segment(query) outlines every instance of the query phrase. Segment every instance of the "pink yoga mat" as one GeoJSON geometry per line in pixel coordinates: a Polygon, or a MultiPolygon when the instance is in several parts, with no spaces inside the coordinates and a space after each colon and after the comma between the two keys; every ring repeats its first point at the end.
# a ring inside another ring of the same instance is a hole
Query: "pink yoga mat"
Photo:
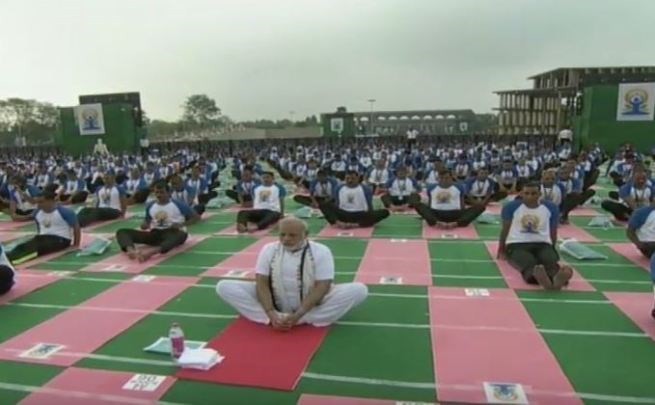
{"type": "Polygon", "coordinates": [[[32,223],[31,221],[15,222],[17,221],[0,221],[0,231],[5,232],[11,231],[15,231],[19,228],[23,227],[32,223]]]}
{"type": "Polygon", "coordinates": [[[530,403],[553,404],[579,404],[583,403],[575,396],[575,391],[560,368],[557,361],[514,292],[510,290],[491,289],[486,297],[467,297],[464,289],[430,287],[429,309],[430,313],[433,355],[438,398],[444,402],[487,403],[489,398],[485,394],[484,383],[521,384],[530,403]]]}
{"type": "Polygon", "coordinates": [[[651,316],[651,311],[653,307],[654,301],[653,293],[606,292],[604,295],[627,316],[645,333],[655,340],[655,322],[651,316]]]}
{"type": "Polygon", "coordinates": [[[254,278],[254,274],[257,258],[259,253],[265,245],[276,241],[279,239],[275,237],[265,237],[260,239],[245,249],[233,255],[211,268],[201,275],[203,277],[222,277],[231,271],[248,271],[246,278],[254,278]]]}
{"type": "Polygon", "coordinates": [[[235,224],[216,233],[215,235],[226,236],[244,235],[245,236],[263,236],[268,235],[271,230],[275,225],[272,225],[271,227],[253,232],[249,232],[239,233],[236,228],[235,224]]]}
{"type": "Polygon", "coordinates": [[[0,242],[5,243],[6,243],[19,238],[30,235],[30,234],[25,232],[5,231],[0,231],[0,242]]]}
{"type": "Polygon", "coordinates": [[[63,371],[45,385],[39,390],[31,394],[19,403],[23,405],[101,405],[135,403],[155,403],[164,396],[176,380],[169,376],[143,375],[125,372],[110,371],[76,368],[68,368],[63,371]]]}
{"type": "Polygon", "coordinates": [[[459,227],[447,230],[429,226],[425,221],[423,224],[423,230],[422,237],[425,239],[455,239],[478,240],[479,236],[473,224],[471,224],[465,227],[459,227]]]}
{"type": "Polygon", "coordinates": [[[345,229],[341,229],[335,226],[327,225],[318,235],[318,237],[333,238],[331,237],[358,238],[368,238],[372,237],[374,231],[374,227],[362,228],[345,229]]]}
{"type": "Polygon", "coordinates": [[[399,284],[428,286],[432,285],[431,265],[427,240],[409,240],[371,239],[368,243],[367,248],[356,275],[355,281],[367,284],[399,284]]]}
{"type": "Polygon", "coordinates": [[[589,233],[583,229],[576,226],[572,224],[568,224],[564,225],[558,225],[558,239],[569,239],[573,238],[580,242],[586,242],[584,243],[595,242],[599,242],[599,240],[589,233]]]}
{"type": "Polygon", "coordinates": [[[144,262],[139,262],[135,260],[130,260],[125,253],[121,252],[89,265],[81,269],[81,271],[98,272],[119,272],[133,274],[138,274],[166,260],[175,255],[186,251],[190,249],[207,237],[207,236],[190,235],[184,244],[172,250],[166,254],[157,254],[150,259],[144,262]]]}
{"type": "Polygon", "coordinates": [[[615,243],[613,244],[607,244],[610,248],[638,266],[650,272],[650,260],[643,255],[632,243],[615,243]]]}
{"type": "Polygon", "coordinates": [[[577,207],[571,211],[569,215],[572,216],[577,216],[592,217],[596,216],[601,215],[599,211],[595,209],[586,207],[577,207]]]}
{"type": "Polygon", "coordinates": [[[298,326],[287,332],[276,331],[269,326],[255,323],[240,317],[207,345],[225,356],[223,362],[209,371],[181,370],[176,376],[181,379],[291,391],[295,388],[312,357],[321,344],[329,329],[304,325],[298,326]]]}
{"type": "MultiPolygon", "coordinates": [[[[508,262],[504,260],[496,260],[498,246],[498,242],[485,242],[489,253],[495,262],[500,272],[511,289],[520,290],[540,290],[543,288],[538,285],[527,284],[523,279],[520,272],[516,269],[508,262]]],[[[572,291],[595,291],[595,288],[590,284],[574,269],[573,272],[573,276],[570,280],[568,286],[563,288],[572,291]]]]}
{"type": "Polygon", "coordinates": [[[66,366],[70,366],[94,351],[122,332],[130,327],[198,281],[195,277],[162,277],[157,277],[158,282],[124,282],[100,294],[76,307],[72,308],[5,342],[0,345],[0,359],[23,362],[66,366]],[[43,355],[43,350],[37,350],[39,344],[55,345],[43,355]]]}
{"type": "Polygon", "coordinates": [[[486,214],[495,215],[500,215],[503,207],[501,204],[497,204],[493,203],[495,204],[490,204],[486,206],[485,212],[486,214]]]}
{"type": "Polygon", "coordinates": [[[42,288],[60,279],[60,277],[52,274],[41,272],[26,270],[21,270],[15,277],[16,284],[14,286],[9,292],[1,296],[0,297],[0,305],[24,296],[42,288]]]}
{"type": "MultiPolygon", "coordinates": [[[[78,251],[72,247],[61,251],[46,255],[37,257],[36,258],[16,266],[20,270],[31,268],[37,268],[35,267],[43,268],[43,266],[38,266],[44,263],[69,253],[78,251]]],[[[96,236],[92,234],[82,233],[81,236],[80,248],[82,249],[91,244],[95,240],[96,236]]]]}
{"type": "Polygon", "coordinates": [[[132,212],[126,212],[125,216],[123,217],[112,220],[96,222],[84,228],[84,231],[88,232],[98,228],[101,227],[111,224],[123,221],[128,220],[134,216],[135,214],[132,212]]]}
{"type": "Polygon", "coordinates": [[[395,405],[401,403],[393,400],[384,400],[363,398],[328,396],[322,395],[302,394],[297,404],[298,405],[395,405]]]}

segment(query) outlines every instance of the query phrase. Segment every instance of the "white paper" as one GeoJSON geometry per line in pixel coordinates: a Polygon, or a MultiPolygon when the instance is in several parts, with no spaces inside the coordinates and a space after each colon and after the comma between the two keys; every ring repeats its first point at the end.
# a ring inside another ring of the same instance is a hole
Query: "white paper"
{"type": "Polygon", "coordinates": [[[380,280],[380,284],[403,284],[403,280],[402,277],[381,277],[380,280]]]}
{"type": "Polygon", "coordinates": [[[465,291],[466,296],[482,296],[486,297],[490,296],[490,293],[488,289],[468,288],[465,291]]]}
{"type": "Polygon", "coordinates": [[[149,282],[157,278],[155,277],[157,276],[149,275],[140,275],[132,278],[132,281],[139,282],[149,282]]]}
{"type": "Polygon", "coordinates": [[[45,343],[39,343],[26,351],[22,353],[18,356],[22,358],[39,359],[43,360],[47,359],[56,353],[62,350],[65,346],[57,344],[45,343]]]}
{"type": "Polygon", "coordinates": [[[165,381],[166,377],[164,376],[145,374],[135,374],[128,382],[123,385],[122,389],[125,390],[137,391],[152,392],[154,391],[165,381]]]}
{"type": "Polygon", "coordinates": [[[183,368],[188,368],[204,370],[208,370],[223,360],[225,356],[221,356],[216,350],[204,348],[202,349],[185,349],[181,356],[177,361],[177,364],[183,368]]]}
{"type": "Polygon", "coordinates": [[[507,383],[496,383],[484,382],[484,388],[488,403],[495,404],[521,404],[528,405],[528,400],[524,390],[521,384],[507,383]]]}

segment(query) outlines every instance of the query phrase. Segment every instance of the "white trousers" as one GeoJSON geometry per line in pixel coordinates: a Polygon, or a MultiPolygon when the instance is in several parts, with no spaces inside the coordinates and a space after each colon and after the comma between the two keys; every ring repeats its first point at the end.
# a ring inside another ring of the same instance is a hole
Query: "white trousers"
{"type": "MultiPolygon", "coordinates": [[[[333,285],[320,304],[314,307],[299,320],[298,324],[309,324],[319,327],[326,326],[334,323],[350,310],[360,304],[366,299],[368,292],[366,285],[359,283],[346,283],[333,285]]],[[[216,287],[217,294],[227,303],[236,309],[241,315],[254,322],[265,324],[271,323],[258,299],[255,281],[221,280],[216,287]]]]}

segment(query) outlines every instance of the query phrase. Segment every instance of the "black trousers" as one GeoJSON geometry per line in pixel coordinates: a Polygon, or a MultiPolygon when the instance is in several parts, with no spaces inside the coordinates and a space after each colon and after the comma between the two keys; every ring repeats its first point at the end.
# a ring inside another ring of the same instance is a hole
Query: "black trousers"
{"type": "Polygon", "coordinates": [[[388,217],[390,215],[389,211],[385,209],[351,212],[340,209],[332,200],[319,203],[319,208],[327,222],[334,225],[337,222],[352,223],[356,223],[361,227],[371,227],[388,217]]]}
{"type": "Polygon", "coordinates": [[[66,201],[72,204],[78,204],[83,202],[87,200],[88,195],[88,191],[77,191],[71,195],[67,194],[62,194],[61,197],[61,201],[66,201]]]}
{"type": "MultiPolygon", "coordinates": [[[[225,193],[226,196],[231,199],[238,203],[240,202],[239,199],[239,193],[238,193],[234,190],[226,190],[225,193]]],[[[241,197],[243,202],[249,202],[253,199],[251,194],[242,194],[241,197]]]]}
{"type": "Polygon", "coordinates": [[[14,283],[14,273],[9,266],[4,265],[0,265],[0,296],[7,293],[13,287],[14,283]]]}
{"type": "MultiPolygon", "coordinates": [[[[312,201],[311,197],[304,195],[295,195],[293,198],[294,201],[302,205],[307,206],[312,206],[313,201],[312,201]]],[[[319,204],[323,201],[327,201],[331,198],[325,197],[315,196],[317,197],[314,197],[319,204]]]]}
{"type": "Polygon", "coordinates": [[[160,253],[166,253],[176,247],[181,245],[186,241],[188,234],[183,230],[168,228],[170,229],[155,229],[148,231],[144,231],[132,229],[119,229],[116,233],[116,239],[122,251],[125,251],[129,248],[133,248],[135,244],[144,244],[150,246],[159,246],[160,253]]]}
{"type": "Polygon", "coordinates": [[[392,206],[400,206],[404,205],[415,204],[420,201],[419,195],[414,193],[408,196],[393,196],[389,194],[385,194],[380,197],[382,202],[386,208],[390,208],[392,206]]]}
{"type": "Polygon", "coordinates": [[[559,255],[555,249],[551,244],[541,242],[539,243],[514,243],[506,246],[506,253],[509,263],[515,268],[520,271],[525,282],[529,284],[539,284],[534,276],[534,267],[537,265],[543,265],[548,275],[551,279],[556,275],[560,268],[558,263],[559,259],[559,255]]]}
{"type": "Polygon", "coordinates": [[[281,213],[276,211],[263,209],[254,209],[250,210],[242,210],[238,212],[236,220],[237,224],[246,225],[249,223],[255,223],[258,229],[264,229],[274,224],[279,221],[282,217],[281,213]]]}
{"type": "Polygon", "coordinates": [[[578,194],[570,194],[566,195],[562,202],[561,207],[561,216],[563,219],[567,219],[570,212],[575,208],[582,205],[593,196],[595,195],[595,190],[592,189],[588,189],[578,194]]]}
{"type": "Polygon", "coordinates": [[[24,210],[17,208],[16,207],[15,213],[22,216],[28,216],[33,214],[35,210],[36,209],[30,209],[24,210]]]}
{"type": "Polygon", "coordinates": [[[481,206],[474,206],[461,210],[435,210],[423,203],[417,203],[414,208],[417,212],[429,225],[433,226],[438,222],[448,222],[446,223],[456,222],[459,227],[466,227],[485,211],[485,207],[481,206]]]}
{"type": "Polygon", "coordinates": [[[98,208],[84,207],[78,214],[78,221],[81,227],[85,227],[95,222],[111,220],[116,219],[121,217],[121,211],[111,208],[98,208]]]}
{"type": "Polygon", "coordinates": [[[655,242],[644,242],[644,246],[643,247],[639,249],[642,254],[650,260],[651,256],[655,253],[655,242]]]}
{"type": "Polygon", "coordinates": [[[55,235],[36,235],[31,239],[18,245],[11,251],[6,253],[8,258],[12,262],[34,254],[36,257],[41,256],[63,250],[70,247],[72,240],[55,235]]]}
{"type": "Polygon", "coordinates": [[[199,204],[203,205],[207,205],[208,201],[218,196],[218,193],[215,191],[210,191],[207,193],[203,194],[199,194],[198,197],[199,204]]]}
{"type": "Polygon", "coordinates": [[[587,190],[596,183],[600,173],[599,169],[596,168],[585,174],[585,177],[583,183],[583,191],[587,190]]]}
{"type": "Polygon", "coordinates": [[[629,207],[623,204],[616,201],[608,200],[604,200],[601,204],[601,208],[609,212],[618,220],[623,221],[627,221],[632,213],[633,210],[629,207]]]}
{"type": "Polygon", "coordinates": [[[130,197],[133,203],[138,204],[144,204],[147,199],[149,195],[150,191],[149,189],[139,189],[141,190],[136,190],[130,197]]]}
{"type": "MultiPolygon", "coordinates": [[[[490,201],[497,202],[501,201],[507,197],[508,193],[503,191],[495,191],[491,196],[490,201]]],[[[485,199],[487,197],[479,197],[471,196],[467,195],[466,197],[465,195],[465,203],[469,205],[472,205],[485,199]]]]}

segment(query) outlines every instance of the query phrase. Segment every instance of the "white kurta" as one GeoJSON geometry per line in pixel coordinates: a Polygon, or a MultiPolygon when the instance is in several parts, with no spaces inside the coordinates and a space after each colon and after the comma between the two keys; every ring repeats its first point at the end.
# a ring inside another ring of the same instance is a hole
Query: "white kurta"
{"type": "MultiPolygon", "coordinates": [[[[359,283],[346,283],[348,284],[333,285],[320,304],[313,308],[300,319],[299,324],[311,324],[315,326],[326,326],[335,322],[350,310],[365,300],[368,292],[366,285],[359,283]]],[[[268,324],[270,319],[257,299],[256,282],[248,281],[222,280],[217,285],[216,290],[218,295],[226,302],[232,306],[242,315],[254,322],[268,324]]],[[[286,296],[275,295],[275,299],[281,315],[291,314],[301,306],[300,289],[297,273],[303,251],[294,252],[284,251],[281,263],[282,282],[285,286],[286,296]]],[[[310,248],[314,257],[316,280],[332,280],[334,276],[334,260],[332,254],[327,246],[310,241],[310,248]]],[[[274,251],[280,246],[278,241],[265,246],[259,255],[255,272],[260,275],[269,276],[274,251]]]]}

